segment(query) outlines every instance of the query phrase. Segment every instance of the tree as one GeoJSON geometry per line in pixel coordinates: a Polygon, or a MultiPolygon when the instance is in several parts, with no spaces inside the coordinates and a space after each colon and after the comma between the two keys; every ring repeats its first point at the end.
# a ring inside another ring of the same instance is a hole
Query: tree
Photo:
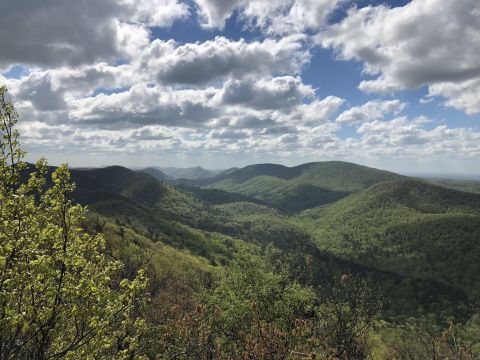
{"type": "Polygon", "coordinates": [[[67,166],[62,165],[52,173],[44,159],[39,160],[34,167],[24,162],[25,153],[21,150],[18,139],[19,135],[15,127],[18,117],[11,102],[6,100],[6,87],[0,87],[0,322],[0,360],[13,359],[81,359],[136,358],[139,352],[139,340],[146,326],[137,311],[145,300],[146,278],[140,270],[133,280],[121,279],[119,274],[122,264],[105,256],[105,242],[101,234],[89,234],[80,226],[87,209],[72,203],[70,197],[74,187],[67,166]]]}
{"type": "Polygon", "coordinates": [[[197,298],[200,302],[193,308],[185,308],[177,305],[164,307],[164,312],[161,317],[163,321],[157,326],[151,353],[161,353],[164,358],[181,360],[192,359],[206,360],[219,359],[245,359],[272,360],[309,358],[315,352],[315,339],[311,338],[311,324],[306,318],[312,312],[315,294],[312,289],[302,287],[294,281],[285,273],[273,271],[270,263],[264,258],[240,246],[235,257],[229,265],[225,275],[214,289],[207,289],[197,298]]]}
{"type": "Polygon", "coordinates": [[[364,279],[353,277],[349,274],[345,274],[338,278],[334,278],[332,283],[320,288],[319,297],[321,303],[316,312],[317,337],[323,338],[326,352],[335,358],[344,359],[363,359],[367,357],[368,351],[368,333],[372,326],[375,317],[381,308],[381,294],[364,279]]]}

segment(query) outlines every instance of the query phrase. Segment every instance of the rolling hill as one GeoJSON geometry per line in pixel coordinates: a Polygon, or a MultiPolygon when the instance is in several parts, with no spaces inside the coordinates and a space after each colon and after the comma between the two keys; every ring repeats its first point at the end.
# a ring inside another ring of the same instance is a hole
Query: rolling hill
{"type": "Polygon", "coordinates": [[[71,170],[77,186],[75,198],[102,216],[120,223],[155,241],[161,241],[178,249],[185,249],[195,256],[201,256],[216,264],[223,263],[232,255],[231,244],[240,241],[263,246],[270,243],[279,248],[312,252],[313,247],[351,263],[408,277],[441,282],[473,294],[480,292],[480,267],[477,260],[480,256],[480,195],[449,189],[429,183],[347,163],[330,162],[326,163],[312,163],[293,168],[271,165],[256,165],[231,172],[228,177],[205,188],[193,187],[176,187],[158,181],[148,174],[116,166],[99,169],[71,170]],[[349,189],[350,191],[331,190],[317,187],[318,183],[333,189],[349,189]],[[287,215],[302,209],[306,210],[294,217],[287,215]],[[334,184],[335,175],[339,180],[334,184]]]}
{"type": "Polygon", "coordinates": [[[227,191],[255,198],[264,202],[285,212],[290,213],[331,203],[345,197],[351,193],[363,190],[376,183],[402,178],[400,175],[345,162],[332,161],[328,162],[309,163],[294,167],[272,164],[261,164],[248,166],[231,172],[220,174],[214,177],[196,182],[200,186],[227,191]]]}
{"type": "Polygon", "coordinates": [[[480,195],[448,189],[426,182],[407,179],[387,182],[375,185],[365,191],[347,197],[328,207],[306,210],[297,218],[308,229],[319,248],[330,251],[338,256],[369,266],[398,273],[402,275],[428,279],[435,279],[460,288],[473,295],[479,295],[480,291],[480,243],[480,195]]]}
{"type": "Polygon", "coordinates": [[[480,194],[480,180],[463,180],[445,179],[429,178],[425,180],[427,180],[433,183],[444,187],[462,191],[466,192],[470,192],[480,194]]]}
{"type": "Polygon", "coordinates": [[[171,183],[175,181],[174,177],[168,175],[162,171],[156,168],[152,167],[149,167],[138,171],[141,172],[146,173],[150,175],[156,179],[162,182],[164,182],[171,183]]]}
{"type": "MultiPolygon", "coordinates": [[[[451,283],[439,281],[435,276],[424,276],[420,273],[399,271],[398,267],[388,267],[376,262],[367,262],[362,258],[336,251],[335,243],[318,243],[318,220],[307,214],[322,211],[317,208],[305,211],[301,216],[291,217],[271,207],[265,202],[246,196],[215,189],[183,188],[161,183],[148,174],[136,172],[120,167],[110,167],[105,169],[76,170],[72,172],[78,188],[75,196],[103,219],[117,227],[116,232],[107,234],[107,239],[114,238],[119,232],[132,234],[132,239],[145,238],[140,243],[150,244],[147,248],[160,251],[156,243],[171,247],[171,252],[186,252],[189,257],[185,260],[217,266],[228,264],[238,246],[260,247],[256,252],[273,252],[282,264],[293,269],[301,269],[306,255],[312,256],[314,260],[313,278],[317,284],[346,271],[352,271],[382,282],[386,296],[392,300],[390,306],[394,313],[413,313],[418,306],[428,306],[432,298],[451,304],[465,298],[464,293],[451,283]],[[417,295],[412,295],[417,290],[417,295]]],[[[344,218],[332,218],[331,224],[320,225],[322,231],[332,232],[331,227],[339,229],[344,218]]],[[[370,189],[324,207],[324,211],[330,211],[350,198],[370,193],[370,189]]],[[[371,229],[367,227],[365,234],[372,234],[371,229]]],[[[393,198],[392,202],[399,202],[402,198],[393,198]]],[[[380,189],[386,183],[375,186],[380,189]]],[[[410,264],[419,268],[421,264],[410,264]]],[[[129,253],[130,244],[125,248],[129,253]]],[[[384,194],[387,199],[392,194],[384,194]]],[[[140,240],[130,240],[137,244],[140,240]]],[[[431,201],[440,201],[439,197],[431,201]]]]}
{"type": "Polygon", "coordinates": [[[219,173],[220,171],[205,169],[199,166],[194,167],[186,168],[169,167],[159,168],[153,168],[161,171],[165,174],[169,176],[174,179],[183,179],[196,180],[205,179],[213,177],[219,173]]]}

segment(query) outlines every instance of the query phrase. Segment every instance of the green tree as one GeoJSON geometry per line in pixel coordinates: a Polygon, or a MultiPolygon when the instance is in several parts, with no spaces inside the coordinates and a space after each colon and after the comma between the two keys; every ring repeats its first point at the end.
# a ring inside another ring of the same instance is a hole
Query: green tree
{"type": "Polygon", "coordinates": [[[364,279],[345,274],[339,278],[335,278],[332,283],[322,287],[319,292],[320,305],[316,311],[316,319],[317,337],[325,339],[324,344],[326,352],[335,358],[344,359],[364,359],[368,357],[369,348],[368,339],[368,333],[372,328],[374,319],[381,309],[381,293],[364,279]]]}
{"type": "Polygon", "coordinates": [[[25,154],[19,146],[18,133],[15,127],[18,117],[11,102],[6,100],[6,87],[0,87],[0,303],[0,359],[108,359],[137,358],[140,351],[138,343],[146,325],[138,314],[138,310],[144,302],[147,281],[141,270],[134,279],[121,279],[120,272],[122,263],[108,259],[104,252],[105,244],[102,235],[86,233],[81,224],[86,212],[84,207],[72,204],[70,196],[74,188],[67,166],[61,166],[51,174],[45,160],[38,161],[35,168],[23,161],[25,154]]]}
{"type": "Polygon", "coordinates": [[[185,309],[180,306],[172,306],[166,309],[155,335],[156,341],[152,344],[153,354],[161,353],[167,359],[185,360],[190,359],[208,360],[217,359],[251,359],[264,360],[299,359],[312,355],[316,347],[316,339],[312,339],[312,324],[306,318],[313,310],[315,295],[313,289],[301,287],[286,274],[281,272],[274,272],[270,263],[263,257],[241,248],[226,270],[226,274],[214,289],[205,290],[199,297],[200,303],[193,309],[185,309]]]}

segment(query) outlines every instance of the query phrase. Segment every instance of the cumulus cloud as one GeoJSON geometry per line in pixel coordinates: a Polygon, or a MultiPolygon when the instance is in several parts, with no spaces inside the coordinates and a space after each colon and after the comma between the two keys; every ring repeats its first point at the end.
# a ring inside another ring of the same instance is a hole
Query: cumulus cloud
{"type": "Polygon", "coordinates": [[[128,90],[123,92],[109,95],[102,94],[73,101],[69,115],[71,120],[78,123],[98,126],[104,128],[119,128],[155,124],[189,127],[198,127],[207,121],[215,117],[217,110],[208,105],[209,98],[212,98],[212,89],[201,90],[174,90],[158,87],[150,87],[140,84],[132,87],[128,90]]]}
{"type": "Polygon", "coordinates": [[[225,21],[237,7],[245,3],[245,0],[194,0],[199,8],[202,19],[203,25],[206,27],[223,27],[225,21]]]}
{"type": "MultiPolygon", "coordinates": [[[[304,73],[312,57],[312,33],[323,47],[333,49],[340,59],[361,61],[367,78],[359,86],[364,92],[387,93],[429,85],[422,103],[439,96],[444,97],[444,104],[473,114],[480,112],[479,23],[480,14],[477,1],[415,0],[402,7],[390,8],[384,5],[350,9],[343,20],[333,25],[335,10],[353,5],[352,0],[130,0],[76,1],[44,0],[7,1],[0,15],[0,47],[0,82],[6,83],[22,116],[20,127],[22,139],[30,151],[59,159],[66,154],[76,160],[92,153],[95,161],[120,162],[121,156],[150,159],[168,157],[176,161],[181,157],[228,157],[227,162],[286,161],[298,162],[334,158],[354,160],[360,156],[373,158],[445,156],[452,153],[460,159],[480,157],[480,135],[476,129],[450,128],[423,117],[411,119],[401,115],[407,104],[399,100],[372,100],[345,110],[346,99],[331,95],[320,98],[304,73]],[[163,37],[167,33],[154,28],[171,26],[178,19],[198,20],[201,26],[218,30],[234,12],[246,32],[253,29],[248,40],[219,36],[196,42],[185,43],[163,37]],[[345,124],[356,126],[357,134],[346,138],[345,124]]],[[[328,67],[313,70],[329,71],[328,67]]],[[[329,84],[319,84],[325,90],[329,84]]]]}
{"type": "MultiPolygon", "coordinates": [[[[364,72],[375,79],[362,81],[359,85],[360,90],[370,93],[388,93],[402,90],[418,88],[424,85],[447,84],[459,84],[480,78],[480,66],[478,60],[480,56],[480,3],[475,0],[458,1],[452,0],[414,0],[402,7],[390,8],[384,5],[350,9],[346,18],[317,35],[317,41],[325,47],[335,49],[340,59],[361,61],[364,65],[364,72]]],[[[435,87],[431,94],[444,96],[458,107],[470,112],[476,112],[475,105],[471,106],[470,101],[458,100],[456,93],[444,85],[435,87]]],[[[480,89],[474,86],[474,92],[480,89]]]]}
{"type": "Polygon", "coordinates": [[[217,37],[213,40],[200,43],[191,43],[179,46],[172,41],[166,42],[155,40],[149,49],[143,55],[143,64],[145,68],[154,69],[157,78],[160,82],[170,84],[174,83],[195,85],[228,77],[241,78],[249,75],[264,76],[272,73],[279,74],[297,74],[310,59],[309,51],[304,49],[303,42],[306,38],[302,35],[282,37],[280,40],[268,39],[261,41],[248,42],[244,40],[232,41],[223,37],[217,37]]]}
{"type": "Polygon", "coordinates": [[[327,25],[329,18],[333,12],[341,5],[350,1],[346,0],[275,0],[269,1],[255,0],[247,2],[242,14],[250,23],[260,27],[269,34],[282,34],[304,32],[308,30],[317,30],[327,25]]]}
{"type": "Polygon", "coordinates": [[[277,34],[300,33],[310,29],[318,29],[326,24],[330,15],[340,4],[349,2],[345,0],[272,0],[268,1],[262,0],[195,0],[201,16],[203,25],[210,28],[214,27],[221,28],[224,26],[225,20],[231,16],[235,10],[249,24],[260,28],[269,34],[277,34]]]}
{"type": "Polygon", "coordinates": [[[385,101],[377,100],[373,100],[362,105],[353,107],[345,111],[338,116],[336,120],[339,123],[345,123],[352,124],[383,119],[387,115],[392,114],[397,115],[405,109],[406,104],[397,100],[385,101]]]}
{"type": "Polygon", "coordinates": [[[434,84],[429,87],[429,96],[441,96],[447,99],[445,103],[446,105],[457,109],[462,110],[471,115],[480,113],[480,78],[456,83],[449,83],[445,82],[434,84]]]}
{"type": "Polygon", "coordinates": [[[310,126],[314,127],[327,122],[331,121],[333,116],[338,110],[345,100],[335,96],[329,96],[323,99],[316,99],[310,103],[297,106],[292,113],[287,116],[283,116],[284,122],[292,121],[305,126],[310,126]]]}
{"type": "Polygon", "coordinates": [[[0,21],[2,30],[0,34],[0,64],[20,63],[46,66],[66,64],[73,65],[92,63],[100,60],[111,61],[123,54],[121,28],[122,23],[139,23],[138,27],[149,26],[170,26],[175,19],[187,16],[188,10],[186,5],[176,0],[142,0],[138,1],[128,0],[107,0],[97,1],[93,0],[75,1],[49,0],[42,1],[28,0],[21,1],[7,0],[1,4],[0,21]]]}
{"type": "Polygon", "coordinates": [[[454,153],[460,157],[466,158],[471,157],[475,157],[480,155],[480,133],[472,129],[462,128],[451,129],[444,125],[437,126],[430,130],[425,128],[425,124],[432,120],[422,117],[410,120],[406,117],[401,117],[388,121],[374,121],[362,124],[358,129],[358,133],[363,136],[357,141],[358,149],[363,148],[367,153],[385,156],[393,155],[398,156],[407,155],[416,157],[421,156],[444,155],[454,153]]]}
{"type": "Polygon", "coordinates": [[[314,89],[310,86],[303,84],[300,77],[284,76],[271,79],[262,79],[258,81],[251,79],[245,81],[233,80],[228,81],[220,93],[221,103],[225,105],[230,105],[245,106],[256,109],[283,109],[288,110],[300,104],[304,99],[313,97],[315,93],[314,89]]]}

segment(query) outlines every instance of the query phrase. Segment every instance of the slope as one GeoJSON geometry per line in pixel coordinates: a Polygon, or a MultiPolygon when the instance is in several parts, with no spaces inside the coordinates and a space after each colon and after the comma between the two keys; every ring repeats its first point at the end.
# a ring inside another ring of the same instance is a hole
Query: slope
{"type": "Polygon", "coordinates": [[[176,179],[175,178],[166,174],[160,170],[156,168],[152,167],[149,167],[139,171],[150,175],[156,179],[162,182],[166,182],[170,183],[174,181],[176,179]]]}
{"type": "Polygon", "coordinates": [[[183,168],[170,167],[160,168],[155,168],[161,171],[172,178],[179,179],[183,178],[184,179],[194,180],[205,179],[210,178],[216,175],[219,171],[205,169],[199,166],[195,166],[197,167],[183,168]]]}
{"type": "Polygon", "coordinates": [[[456,191],[416,180],[402,180],[378,184],[361,193],[352,195],[326,208],[313,209],[305,211],[297,219],[307,228],[319,247],[347,259],[380,269],[392,271],[402,275],[442,281],[453,286],[457,286],[470,294],[478,295],[480,291],[480,206],[480,195],[456,191]]]}
{"type": "Polygon", "coordinates": [[[122,234],[136,232],[131,241],[138,243],[140,237],[147,239],[153,244],[152,251],[159,251],[156,247],[168,246],[174,251],[184,252],[190,259],[197,258],[215,267],[221,267],[229,263],[239,246],[254,247],[256,253],[272,256],[283,266],[288,267],[293,274],[303,274],[305,267],[305,256],[310,255],[313,259],[313,269],[312,276],[316,284],[326,281],[335,275],[350,271],[381,281],[387,297],[391,299],[391,308],[394,313],[413,314],[419,306],[430,306],[431,299],[454,305],[465,297],[451,286],[439,284],[436,280],[417,280],[414,275],[400,276],[394,273],[359,264],[347,259],[342,260],[328,252],[319,250],[312,241],[312,237],[306,230],[305,224],[296,222],[264,204],[252,202],[247,198],[221,193],[224,200],[219,203],[202,201],[201,196],[214,197],[216,193],[203,194],[199,197],[195,192],[187,192],[167,184],[160,183],[147,174],[137,173],[121,167],[112,167],[103,169],[73,171],[78,187],[76,195],[97,214],[117,227],[116,233],[122,234]]]}
{"type": "Polygon", "coordinates": [[[227,174],[222,174],[213,178],[199,182],[200,185],[253,197],[263,201],[286,212],[294,212],[334,202],[348,195],[353,192],[362,190],[376,183],[401,178],[401,176],[392,173],[345,162],[332,161],[332,162],[309,163],[294,167],[272,164],[266,164],[252,165],[227,174]]]}

